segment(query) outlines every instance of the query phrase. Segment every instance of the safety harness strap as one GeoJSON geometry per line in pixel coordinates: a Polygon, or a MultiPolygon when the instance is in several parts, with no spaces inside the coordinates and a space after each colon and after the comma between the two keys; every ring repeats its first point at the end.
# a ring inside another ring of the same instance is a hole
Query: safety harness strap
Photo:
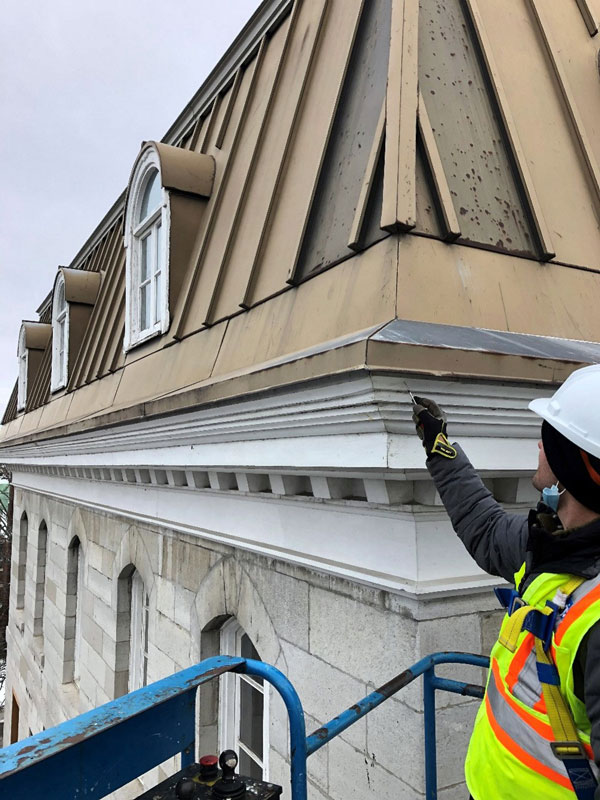
{"type": "Polygon", "coordinates": [[[551,747],[554,754],[564,765],[578,800],[593,800],[597,782],[578,734],[570,709],[560,690],[560,676],[549,652],[557,615],[563,611],[569,597],[585,580],[580,577],[572,576],[557,592],[553,602],[548,601],[542,610],[526,604],[515,590],[501,590],[496,592],[501,602],[507,609],[508,616],[498,641],[511,652],[515,652],[520,635],[524,629],[533,634],[535,639],[537,669],[547,713],[554,737],[551,747]]]}
{"type": "Polygon", "coordinates": [[[542,688],[547,713],[553,733],[554,739],[551,745],[554,754],[564,765],[578,800],[593,800],[597,782],[582,744],[581,745],[573,718],[565,699],[560,691],[560,679],[558,671],[549,654],[544,648],[542,641],[536,637],[535,641],[538,673],[542,688]]]}

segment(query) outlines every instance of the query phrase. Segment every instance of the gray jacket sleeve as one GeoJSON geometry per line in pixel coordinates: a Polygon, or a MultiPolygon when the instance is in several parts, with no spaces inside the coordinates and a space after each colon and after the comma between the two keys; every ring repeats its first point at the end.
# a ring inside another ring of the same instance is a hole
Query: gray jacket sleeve
{"type": "Polygon", "coordinates": [[[497,575],[512,583],[516,572],[524,562],[528,535],[527,516],[506,513],[484,485],[461,448],[453,442],[457,452],[456,458],[450,459],[436,455],[427,459],[427,466],[456,532],[473,558],[483,570],[493,575],[497,575]]]}

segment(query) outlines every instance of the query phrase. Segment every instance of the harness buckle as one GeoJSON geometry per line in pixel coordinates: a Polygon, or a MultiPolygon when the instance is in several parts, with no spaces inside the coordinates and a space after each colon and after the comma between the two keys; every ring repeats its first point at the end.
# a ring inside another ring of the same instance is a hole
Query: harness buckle
{"type": "Polygon", "coordinates": [[[562,761],[572,759],[583,759],[587,761],[588,757],[582,743],[578,741],[554,741],[550,743],[550,745],[555,757],[562,761]]]}
{"type": "Polygon", "coordinates": [[[511,599],[511,603],[510,607],[508,611],[509,616],[513,614],[516,610],[526,604],[522,597],[515,590],[514,595],[511,599]]]}
{"type": "Polygon", "coordinates": [[[521,606],[525,605],[525,601],[521,597],[518,591],[515,588],[501,587],[494,590],[497,597],[500,603],[505,609],[509,617],[521,606]]]}

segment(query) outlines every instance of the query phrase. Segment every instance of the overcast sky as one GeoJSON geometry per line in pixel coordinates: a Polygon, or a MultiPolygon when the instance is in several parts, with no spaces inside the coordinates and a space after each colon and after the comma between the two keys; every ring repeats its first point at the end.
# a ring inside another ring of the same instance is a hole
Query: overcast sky
{"type": "Polygon", "coordinates": [[[55,0],[51,2],[4,0],[0,33],[0,177],[0,418],[17,376],[16,353],[19,327],[22,319],[36,319],[36,309],[51,289],[58,264],[67,266],[125,187],[142,139],[161,139],[259,4],[259,0],[120,0],[55,0]]]}

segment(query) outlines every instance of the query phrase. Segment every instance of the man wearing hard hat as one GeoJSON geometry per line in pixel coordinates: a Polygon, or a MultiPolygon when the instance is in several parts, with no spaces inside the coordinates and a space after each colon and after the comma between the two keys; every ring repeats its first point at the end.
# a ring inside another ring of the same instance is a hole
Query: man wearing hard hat
{"type": "Polygon", "coordinates": [[[413,417],[427,453],[427,465],[457,534],[481,568],[506,580],[514,587],[495,590],[506,612],[491,658],[485,697],[478,712],[466,760],[466,781],[473,800],[600,800],[596,763],[600,764],[600,429],[597,400],[600,395],[600,364],[576,370],[551,398],[534,399],[528,407],[543,419],[538,464],[532,483],[542,494],[542,500],[527,518],[505,512],[485,487],[460,447],[447,440],[445,415],[435,402],[415,396],[413,417]]]}

